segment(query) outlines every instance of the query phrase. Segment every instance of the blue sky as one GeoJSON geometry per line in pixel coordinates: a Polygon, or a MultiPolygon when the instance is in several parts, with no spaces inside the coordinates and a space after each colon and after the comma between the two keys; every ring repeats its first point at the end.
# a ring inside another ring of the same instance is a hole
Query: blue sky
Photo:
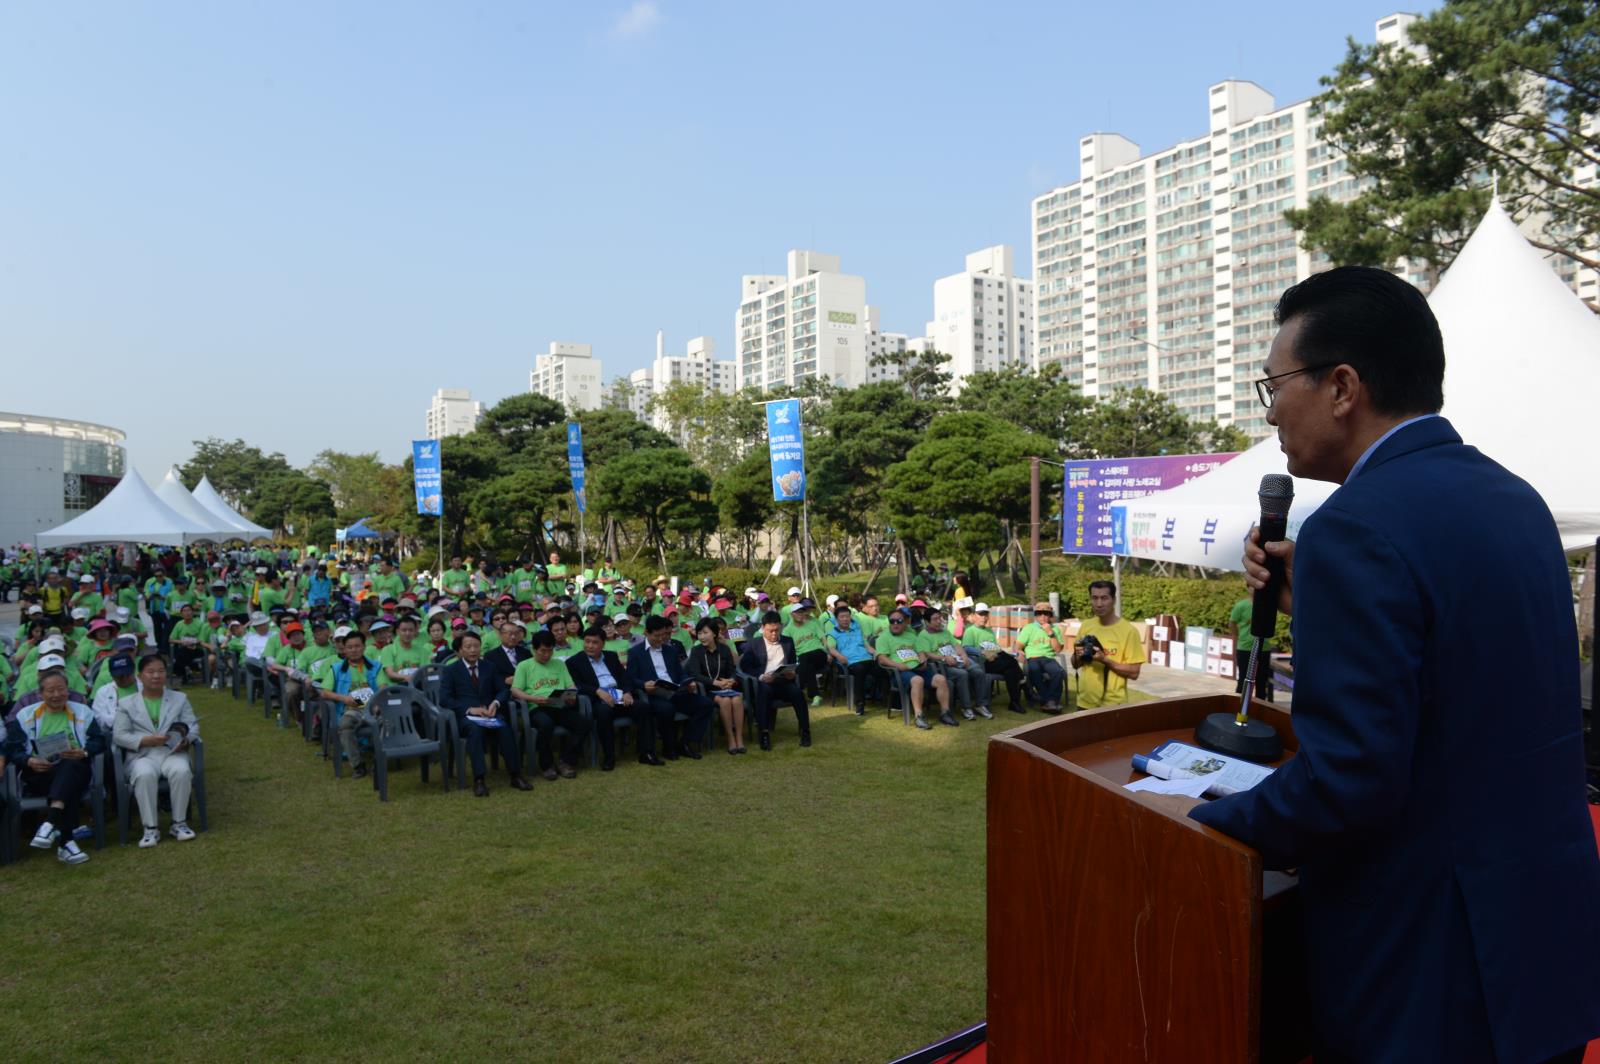
{"type": "Polygon", "coordinates": [[[1346,35],[1367,42],[1393,2],[1234,2],[1219,11],[1184,3],[831,3],[768,5],[648,0],[575,4],[283,2],[256,3],[9,4],[0,22],[0,408],[104,422],[127,430],[130,460],[151,480],[190,455],[195,437],[244,438],[302,465],[324,446],[402,459],[436,387],[466,387],[487,403],[526,388],[533,357],[554,339],[592,343],[609,377],[648,363],[659,327],[673,350],[702,332],[729,358],[740,274],[781,271],[790,247],[840,254],[844,270],[862,275],[888,329],[919,334],[931,311],[931,281],[961,268],[964,253],[1005,241],[1028,267],[1030,197],[1076,177],[1076,140],[1090,130],[1120,131],[1150,151],[1204,130],[1207,85],[1230,76],[1253,80],[1285,102],[1311,95],[1342,54],[1346,35]]]}

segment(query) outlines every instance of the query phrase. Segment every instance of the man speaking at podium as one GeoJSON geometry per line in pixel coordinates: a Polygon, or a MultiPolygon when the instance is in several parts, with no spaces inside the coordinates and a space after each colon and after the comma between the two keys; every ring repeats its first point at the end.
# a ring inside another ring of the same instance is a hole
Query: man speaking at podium
{"type": "MultiPolygon", "coordinates": [[[[1584,800],[1576,632],[1569,579],[1556,526],[1546,505],[1529,485],[1468,445],[1443,417],[1444,345],[1432,311],[1418,290],[1383,270],[1347,266],[1316,275],[1284,292],[1259,394],[1294,475],[1343,485],[1304,523],[1297,542],[1271,545],[1289,568],[1279,607],[1292,612],[1296,679],[1292,717],[1300,752],[1255,789],[1194,807],[1191,817],[1260,849],[1270,867],[1300,869],[1317,1061],[1578,1061],[1586,1041],[1600,1032],[1600,860],[1584,800]]],[[[1253,533],[1244,558],[1251,587],[1267,585],[1266,556],[1253,533]]]]}

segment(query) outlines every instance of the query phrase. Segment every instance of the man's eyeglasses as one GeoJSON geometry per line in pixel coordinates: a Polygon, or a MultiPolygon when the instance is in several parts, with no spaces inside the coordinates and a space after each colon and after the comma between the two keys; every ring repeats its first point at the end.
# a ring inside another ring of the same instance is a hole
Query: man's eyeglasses
{"type": "Polygon", "coordinates": [[[1264,408],[1270,409],[1274,401],[1277,388],[1272,382],[1305,373],[1327,369],[1340,364],[1339,362],[1330,362],[1300,368],[1290,371],[1261,378],[1254,382],[1259,401],[1264,408]]]}
{"type": "Polygon", "coordinates": [[[888,618],[891,625],[898,624],[902,624],[906,623],[906,618],[897,616],[888,618]]]}

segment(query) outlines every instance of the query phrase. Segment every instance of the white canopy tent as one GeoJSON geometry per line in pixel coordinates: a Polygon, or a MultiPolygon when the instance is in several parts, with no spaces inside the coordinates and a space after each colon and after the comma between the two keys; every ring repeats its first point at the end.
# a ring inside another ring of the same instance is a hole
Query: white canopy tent
{"type": "Polygon", "coordinates": [[[241,533],[202,506],[183,486],[176,467],[170,467],[165,477],[154,489],[157,497],[195,526],[204,529],[206,534],[201,538],[217,541],[240,537],[241,533]]]}
{"type": "Polygon", "coordinates": [[[203,508],[235,530],[239,537],[247,540],[272,539],[272,531],[251,522],[232,508],[210,482],[208,476],[203,477],[192,492],[192,496],[203,508]]]}
{"type": "MultiPolygon", "coordinates": [[[[1466,441],[1531,483],[1550,506],[1568,551],[1593,545],[1600,534],[1600,478],[1593,476],[1592,437],[1593,397],[1600,393],[1600,321],[1565,287],[1496,201],[1428,300],[1441,326],[1446,351],[1445,404],[1443,411],[1466,441]]],[[[1233,570],[1240,569],[1240,545],[1260,512],[1254,498],[1262,474],[1287,472],[1277,438],[1270,437],[1214,471],[1171,490],[1111,506],[1112,524],[1125,555],[1233,570]]],[[[1301,523],[1337,488],[1333,484],[1297,479],[1288,532],[1293,539],[1301,523]]]]}
{"type": "Polygon", "coordinates": [[[210,528],[195,523],[163,502],[135,470],[130,469],[104,499],[90,510],[56,528],[37,534],[36,545],[39,549],[84,544],[130,542],[178,546],[214,537],[210,528]]]}

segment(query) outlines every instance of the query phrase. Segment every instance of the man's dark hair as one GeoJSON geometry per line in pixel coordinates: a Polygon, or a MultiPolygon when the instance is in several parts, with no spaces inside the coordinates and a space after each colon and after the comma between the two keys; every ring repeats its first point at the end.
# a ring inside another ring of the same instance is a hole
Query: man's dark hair
{"type": "Polygon", "coordinates": [[[646,620],[644,628],[647,633],[652,633],[666,629],[670,629],[673,624],[664,617],[659,615],[653,615],[646,620]]]}
{"type": "Polygon", "coordinates": [[[603,644],[607,638],[602,626],[595,626],[586,630],[581,634],[584,639],[591,637],[599,639],[603,644]]]}
{"type": "MultiPolygon", "coordinates": [[[[1445,361],[1442,336],[1436,319],[1421,291],[1394,274],[1373,267],[1344,266],[1316,274],[1286,290],[1277,303],[1274,320],[1281,326],[1294,319],[1302,320],[1296,351],[1305,366],[1348,364],[1353,367],[1371,394],[1375,411],[1388,416],[1437,412],[1442,408],[1445,361]]],[[[1310,374],[1320,380],[1328,370],[1320,370],[1310,374]]]]}
{"type": "MultiPolygon", "coordinates": [[[[459,653],[465,641],[470,640],[476,641],[481,643],[481,636],[476,632],[469,629],[455,636],[451,646],[455,652],[459,653]]],[[[353,637],[361,633],[353,633],[353,637]]]]}
{"type": "Polygon", "coordinates": [[[783,624],[781,615],[777,611],[769,610],[763,614],[761,622],[763,626],[770,624],[783,624]]]}
{"type": "Polygon", "coordinates": [[[143,655],[138,659],[137,670],[142,672],[145,667],[152,662],[159,662],[164,668],[168,666],[166,656],[159,652],[151,652],[143,655]]]}
{"type": "Polygon", "coordinates": [[[1088,585],[1088,590],[1092,593],[1094,590],[1103,588],[1111,593],[1114,600],[1116,596],[1116,589],[1115,585],[1112,581],[1102,580],[1095,580],[1088,585]]]}
{"type": "Polygon", "coordinates": [[[553,634],[546,630],[538,630],[529,639],[529,643],[530,647],[536,649],[542,647],[547,647],[554,648],[555,644],[555,640],[553,634]]]}

